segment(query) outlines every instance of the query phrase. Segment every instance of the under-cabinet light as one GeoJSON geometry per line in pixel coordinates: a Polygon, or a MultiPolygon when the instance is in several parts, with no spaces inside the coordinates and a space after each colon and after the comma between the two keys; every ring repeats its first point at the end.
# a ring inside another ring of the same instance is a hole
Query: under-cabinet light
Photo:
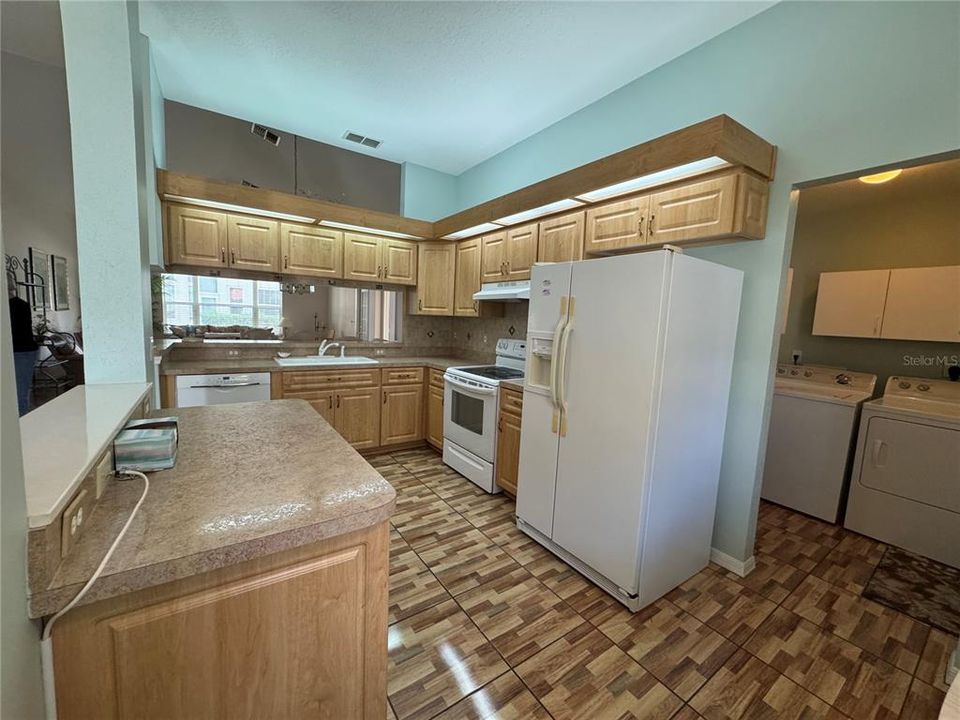
{"type": "Polygon", "coordinates": [[[233,212],[238,212],[294,222],[315,223],[317,218],[266,210],[222,202],[168,194],[164,194],[163,199],[197,206],[233,212]]]}
{"type": "Polygon", "coordinates": [[[578,207],[585,203],[574,199],[564,199],[558,201],[503,217],[494,221],[496,224],[509,226],[538,218],[544,216],[578,207]]]}
{"type": "Polygon", "coordinates": [[[423,239],[423,237],[405,233],[349,224],[328,220],[323,220],[318,223],[322,226],[367,233],[395,238],[416,240],[423,239]]]}
{"type": "Polygon", "coordinates": [[[485,232],[502,229],[502,226],[494,222],[487,222],[442,236],[444,239],[453,240],[457,240],[465,238],[485,232]]]}
{"type": "Polygon", "coordinates": [[[729,166],[729,162],[719,157],[713,156],[707,158],[671,168],[655,172],[588,192],[575,195],[576,199],[586,202],[594,202],[626,194],[669,181],[677,180],[702,173],[707,171],[729,166]]]}

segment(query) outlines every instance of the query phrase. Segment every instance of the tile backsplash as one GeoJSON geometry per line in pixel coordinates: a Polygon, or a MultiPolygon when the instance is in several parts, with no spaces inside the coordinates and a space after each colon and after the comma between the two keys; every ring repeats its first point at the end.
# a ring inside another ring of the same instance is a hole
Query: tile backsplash
{"type": "Polygon", "coordinates": [[[469,353],[494,354],[497,340],[501,337],[526,338],[528,305],[528,302],[504,303],[504,315],[500,317],[474,318],[418,316],[410,314],[404,318],[403,345],[423,347],[453,347],[469,353]]]}

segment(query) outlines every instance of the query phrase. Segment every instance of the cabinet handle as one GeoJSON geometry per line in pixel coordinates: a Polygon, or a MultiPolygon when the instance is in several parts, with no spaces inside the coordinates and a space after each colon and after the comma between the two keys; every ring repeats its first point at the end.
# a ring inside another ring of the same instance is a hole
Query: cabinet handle
{"type": "Polygon", "coordinates": [[[340,408],[341,404],[341,396],[339,395],[337,395],[336,406],[338,408],[340,408]]]}
{"type": "Polygon", "coordinates": [[[226,263],[226,256],[225,249],[221,247],[221,261],[222,263],[226,263]]]}
{"type": "Polygon", "coordinates": [[[231,250],[231,264],[235,264],[236,262],[235,255],[235,251],[233,250],[231,250]]]}
{"type": "Polygon", "coordinates": [[[642,240],[644,234],[644,226],[645,216],[641,215],[640,214],[638,222],[638,234],[642,240]]]}
{"type": "Polygon", "coordinates": [[[655,215],[652,213],[648,221],[647,233],[648,239],[652,239],[654,231],[654,227],[655,215]]]}
{"type": "Polygon", "coordinates": [[[478,301],[474,301],[473,303],[474,311],[477,312],[478,312],[478,301]]]}
{"type": "Polygon", "coordinates": [[[382,277],[385,278],[388,276],[388,266],[385,265],[383,268],[383,273],[382,277]]]}
{"type": "Polygon", "coordinates": [[[498,426],[498,432],[503,432],[502,427],[502,418],[500,418],[499,420],[498,418],[498,423],[497,428],[498,426]]]}
{"type": "Polygon", "coordinates": [[[385,390],[383,393],[383,404],[386,404],[387,402],[387,393],[385,390]]]}
{"type": "Polygon", "coordinates": [[[422,311],[422,299],[418,299],[418,310],[421,311],[422,311]]]}
{"type": "Polygon", "coordinates": [[[333,409],[333,396],[329,396],[328,399],[328,409],[333,409]]]}
{"type": "Polygon", "coordinates": [[[289,267],[289,264],[288,257],[286,254],[284,257],[284,267],[285,269],[289,267]]]}

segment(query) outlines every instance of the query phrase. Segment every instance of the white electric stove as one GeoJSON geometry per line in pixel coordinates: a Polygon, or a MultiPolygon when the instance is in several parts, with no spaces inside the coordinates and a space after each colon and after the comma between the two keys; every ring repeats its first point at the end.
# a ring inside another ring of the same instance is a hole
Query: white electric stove
{"type": "Polygon", "coordinates": [[[495,468],[497,429],[497,420],[499,412],[499,385],[502,380],[523,380],[526,355],[526,341],[518,339],[500,338],[497,343],[495,365],[451,367],[445,372],[443,461],[490,494],[501,491],[495,482],[495,468]]]}

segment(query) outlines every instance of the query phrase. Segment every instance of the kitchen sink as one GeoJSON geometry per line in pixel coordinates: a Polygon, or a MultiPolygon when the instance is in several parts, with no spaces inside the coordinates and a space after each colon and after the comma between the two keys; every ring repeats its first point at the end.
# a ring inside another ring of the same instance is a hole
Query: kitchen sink
{"type": "Polygon", "coordinates": [[[275,358],[275,362],[279,365],[283,367],[324,366],[367,365],[374,365],[379,364],[377,360],[370,358],[358,356],[316,356],[303,356],[284,358],[275,358]]]}

